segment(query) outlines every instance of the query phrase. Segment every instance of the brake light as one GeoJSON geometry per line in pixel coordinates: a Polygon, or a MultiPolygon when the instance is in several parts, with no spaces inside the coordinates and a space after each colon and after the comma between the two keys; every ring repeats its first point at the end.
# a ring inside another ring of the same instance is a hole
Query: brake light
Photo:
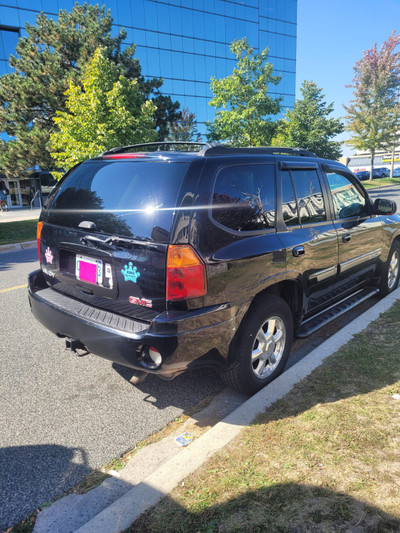
{"type": "Polygon", "coordinates": [[[166,299],[172,301],[183,300],[203,296],[207,293],[205,265],[190,245],[170,245],[168,248],[167,261],[166,284],[166,299]]]}
{"type": "Polygon", "coordinates": [[[37,245],[39,262],[41,261],[40,252],[40,243],[41,235],[43,224],[43,222],[38,222],[37,227],[37,245]]]}
{"type": "Polygon", "coordinates": [[[121,153],[119,154],[112,154],[106,155],[102,158],[106,160],[121,159],[127,159],[144,158],[146,154],[140,153],[121,153]]]}

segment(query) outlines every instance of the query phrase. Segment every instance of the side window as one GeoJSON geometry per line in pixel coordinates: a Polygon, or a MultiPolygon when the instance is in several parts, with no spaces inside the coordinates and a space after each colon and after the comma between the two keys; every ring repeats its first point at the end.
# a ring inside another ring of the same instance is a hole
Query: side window
{"type": "Polygon", "coordinates": [[[298,225],[299,221],[297,201],[290,172],[288,171],[284,171],[281,173],[282,179],[282,211],[283,219],[286,225],[298,225]]]}
{"type": "Polygon", "coordinates": [[[335,212],[335,218],[339,219],[344,218],[348,218],[358,216],[368,216],[368,209],[365,197],[352,181],[344,174],[332,171],[327,171],[326,174],[332,194],[335,212]]]}
{"type": "Polygon", "coordinates": [[[226,227],[236,231],[253,231],[269,229],[275,227],[275,182],[273,165],[239,165],[223,168],[217,175],[212,198],[212,215],[213,219],[226,227]]]}
{"type": "Polygon", "coordinates": [[[287,225],[315,223],[326,220],[326,212],[321,187],[316,170],[291,170],[282,173],[283,177],[282,185],[283,189],[283,217],[287,225]]]}

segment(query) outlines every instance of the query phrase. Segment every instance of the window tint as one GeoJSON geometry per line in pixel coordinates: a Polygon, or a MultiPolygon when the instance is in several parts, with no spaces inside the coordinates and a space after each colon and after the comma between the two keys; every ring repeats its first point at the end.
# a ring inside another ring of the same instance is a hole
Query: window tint
{"type": "Polygon", "coordinates": [[[326,213],[321,188],[316,170],[292,170],[291,174],[297,198],[301,224],[313,223],[326,220],[326,213]]]}
{"type": "Polygon", "coordinates": [[[283,219],[286,225],[299,225],[299,220],[297,203],[292,181],[291,176],[289,171],[283,171],[282,174],[282,211],[283,219]]]}
{"type": "Polygon", "coordinates": [[[327,172],[326,174],[332,194],[335,212],[335,218],[347,218],[357,216],[365,216],[368,214],[368,210],[365,197],[362,193],[348,177],[338,172],[327,172]]]}
{"type": "Polygon", "coordinates": [[[178,192],[189,163],[170,163],[143,161],[129,162],[113,162],[99,161],[84,163],[72,172],[62,184],[50,204],[47,218],[47,222],[72,227],[78,227],[79,223],[85,220],[93,221],[98,232],[123,236],[160,240],[160,235],[164,235],[167,243],[178,192]]]}
{"type": "Polygon", "coordinates": [[[273,228],[275,224],[275,190],[274,167],[270,165],[239,165],[224,168],[218,173],[214,189],[212,201],[212,216],[219,223],[233,230],[240,231],[247,231],[262,230],[273,228]]]}

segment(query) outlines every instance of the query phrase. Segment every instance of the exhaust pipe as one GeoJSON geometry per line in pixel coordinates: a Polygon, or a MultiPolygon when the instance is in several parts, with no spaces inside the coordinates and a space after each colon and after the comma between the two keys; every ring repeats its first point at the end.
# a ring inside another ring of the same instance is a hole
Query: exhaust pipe
{"type": "Polygon", "coordinates": [[[66,349],[69,350],[73,351],[78,357],[82,357],[90,353],[82,342],[76,339],[70,338],[66,338],[65,341],[66,345],[66,349]]]}

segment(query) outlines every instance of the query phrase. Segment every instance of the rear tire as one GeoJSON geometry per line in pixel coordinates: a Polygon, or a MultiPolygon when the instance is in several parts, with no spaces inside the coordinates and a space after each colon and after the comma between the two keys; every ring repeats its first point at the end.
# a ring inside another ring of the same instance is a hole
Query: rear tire
{"type": "Polygon", "coordinates": [[[396,241],[392,245],[387,262],[383,265],[382,270],[382,275],[381,279],[379,283],[380,294],[384,296],[396,289],[399,281],[400,269],[400,244],[396,241]]]}
{"type": "Polygon", "coordinates": [[[232,368],[221,374],[222,379],[231,387],[240,392],[252,395],[269,383],[282,373],[289,356],[293,334],[293,320],[291,311],[288,305],[282,298],[268,294],[265,298],[256,302],[245,317],[231,345],[233,360],[232,368]]]}

